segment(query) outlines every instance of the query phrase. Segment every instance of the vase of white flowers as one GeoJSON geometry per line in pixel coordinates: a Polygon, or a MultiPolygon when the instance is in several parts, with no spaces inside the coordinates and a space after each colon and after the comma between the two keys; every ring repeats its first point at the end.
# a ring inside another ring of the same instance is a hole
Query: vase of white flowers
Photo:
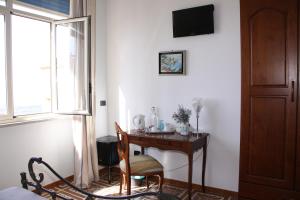
{"type": "Polygon", "coordinates": [[[193,105],[194,110],[196,114],[197,123],[196,130],[197,134],[199,131],[199,120],[200,112],[203,106],[203,99],[199,98],[194,98],[193,101],[192,105],[193,105]]]}
{"type": "Polygon", "coordinates": [[[189,129],[189,121],[191,113],[191,110],[185,108],[181,105],[179,105],[177,112],[174,113],[172,117],[179,125],[179,131],[181,135],[188,135],[189,129]]]}

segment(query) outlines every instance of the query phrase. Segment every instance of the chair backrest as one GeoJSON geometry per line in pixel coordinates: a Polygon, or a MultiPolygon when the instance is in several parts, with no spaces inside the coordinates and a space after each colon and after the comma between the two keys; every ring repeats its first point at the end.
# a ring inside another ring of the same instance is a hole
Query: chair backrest
{"type": "Polygon", "coordinates": [[[120,127],[116,121],[115,123],[115,127],[117,135],[117,141],[118,139],[117,148],[120,162],[122,160],[126,161],[125,162],[126,166],[126,172],[129,173],[130,173],[129,153],[130,149],[129,148],[129,142],[127,133],[123,131],[120,127]]]}

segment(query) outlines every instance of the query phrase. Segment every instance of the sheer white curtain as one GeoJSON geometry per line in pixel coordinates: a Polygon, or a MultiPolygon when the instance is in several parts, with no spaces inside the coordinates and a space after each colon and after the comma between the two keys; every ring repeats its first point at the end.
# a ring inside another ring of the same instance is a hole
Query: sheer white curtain
{"type": "MultiPolygon", "coordinates": [[[[73,117],[73,141],[75,150],[74,159],[74,182],[76,186],[83,188],[87,188],[92,181],[96,181],[99,179],[98,168],[97,152],[96,147],[95,124],[93,116],[77,115],[73,117]]],[[[75,38],[76,44],[75,53],[77,56],[77,60],[74,61],[74,75],[81,73],[83,65],[84,60],[83,56],[84,42],[82,33],[83,33],[83,24],[75,24],[71,27],[75,30],[70,34],[75,38]]],[[[71,11],[72,17],[81,17],[87,15],[87,0],[73,0],[72,5],[71,11]]],[[[79,75],[75,80],[75,91],[81,91],[84,80],[80,80],[79,75]]],[[[78,106],[84,105],[82,95],[85,95],[80,92],[77,93],[75,101],[78,106]]]]}

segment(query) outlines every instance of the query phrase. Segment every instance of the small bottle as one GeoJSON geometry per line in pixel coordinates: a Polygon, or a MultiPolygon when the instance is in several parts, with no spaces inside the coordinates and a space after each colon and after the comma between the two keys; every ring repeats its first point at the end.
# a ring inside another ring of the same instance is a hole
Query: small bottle
{"type": "Polygon", "coordinates": [[[159,130],[162,131],[164,130],[164,120],[159,120],[159,130]]]}

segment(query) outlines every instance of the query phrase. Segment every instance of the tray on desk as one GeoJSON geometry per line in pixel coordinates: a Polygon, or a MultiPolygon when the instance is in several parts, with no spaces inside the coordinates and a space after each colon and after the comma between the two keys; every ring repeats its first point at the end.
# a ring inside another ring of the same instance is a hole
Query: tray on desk
{"type": "Polygon", "coordinates": [[[155,132],[143,132],[146,134],[151,134],[160,135],[158,134],[165,135],[165,134],[168,135],[175,134],[177,132],[173,131],[159,131],[155,132]]]}

